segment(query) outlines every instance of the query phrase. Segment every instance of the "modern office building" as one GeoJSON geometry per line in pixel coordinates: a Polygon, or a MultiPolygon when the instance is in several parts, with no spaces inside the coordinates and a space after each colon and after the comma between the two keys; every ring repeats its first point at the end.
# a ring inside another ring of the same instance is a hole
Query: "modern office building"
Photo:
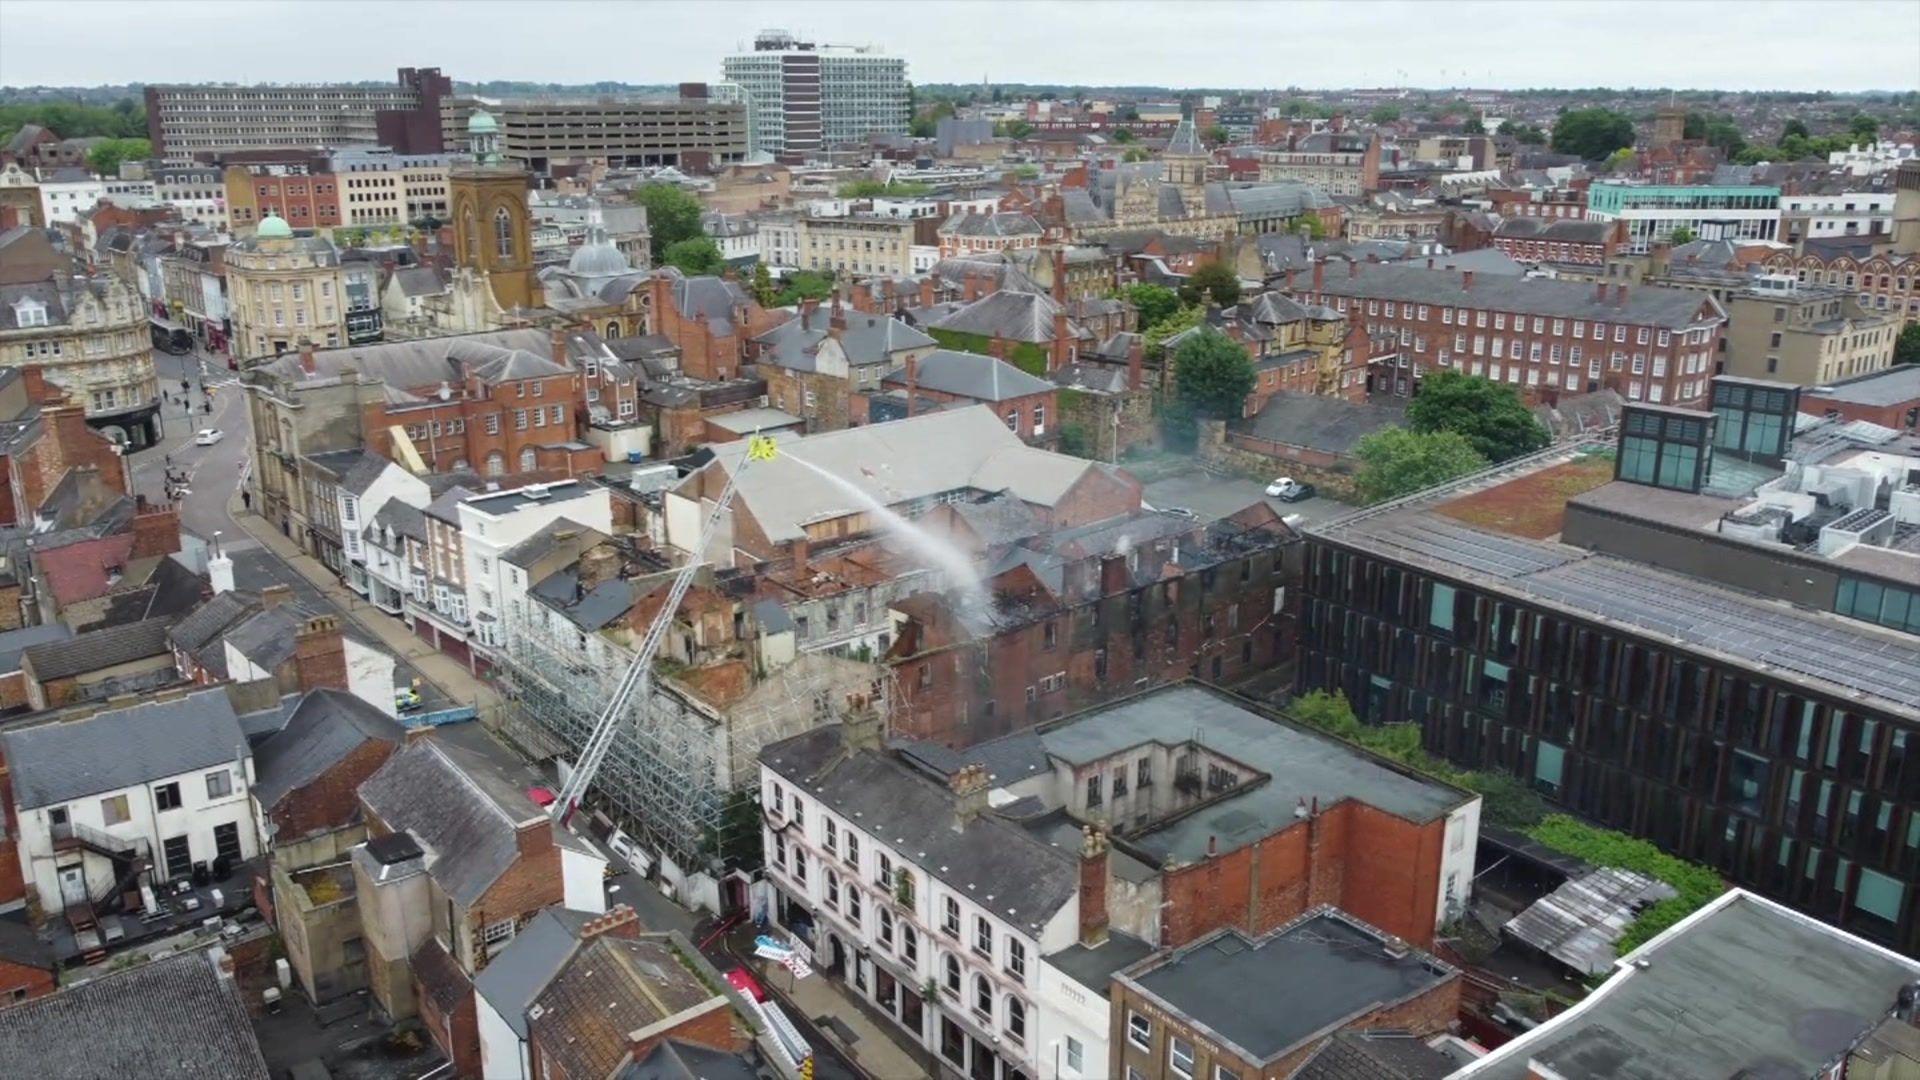
{"type": "MultiPolygon", "coordinates": [[[[671,166],[684,169],[704,170],[741,161],[749,150],[746,105],[702,98],[674,101],[598,100],[511,100],[483,106],[499,126],[501,155],[506,161],[541,175],[550,175],[555,166],[603,162],[614,168],[671,166]]],[[[469,117],[481,103],[471,98],[453,98],[441,104],[441,123],[446,146],[463,145],[469,117]]]]}
{"type": "Polygon", "coordinates": [[[785,30],[761,30],[750,49],[723,59],[723,80],[739,87],[751,101],[754,150],[801,161],[833,144],[864,141],[873,133],[898,134],[906,132],[909,118],[906,61],[871,48],[822,45],[801,41],[785,30]]]}
{"type": "Polygon", "coordinates": [[[145,89],[146,114],[154,155],[169,158],[214,157],[238,151],[281,148],[386,145],[402,152],[435,153],[441,150],[439,118],[442,98],[452,94],[452,80],[435,68],[401,68],[394,84],[211,85],[155,85],[145,89]]]}
{"type": "Polygon", "coordinates": [[[1552,803],[1706,865],[1733,882],[1910,955],[1920,947],[1920,561],[1920,439],[1883,428],[1799,415],[1793,386],[1725,377],[1714,379],[1709,412],[1639,404],[1626,407],[1617,444],[1561,448],[1310,530],[1300,620],[1299,690],[1341,690],[1368,723],[1417,722],[1427,749],[1466,767],[1514,773],[1552,803]]]}
{"type": "Polygon", "coordinates": [[[1643,185],[1619,183],[1597,183],[1588,188],[1587,219],[1603,221],[1624,220],[1627,224],[1626,251],[1645,255],[1655,242],[1671,241],[1675,229],[1686,228],[1698,239],[1773,240],[1779,235],[1781,218],[1781,189],[1773,186],[1643,185]]]}

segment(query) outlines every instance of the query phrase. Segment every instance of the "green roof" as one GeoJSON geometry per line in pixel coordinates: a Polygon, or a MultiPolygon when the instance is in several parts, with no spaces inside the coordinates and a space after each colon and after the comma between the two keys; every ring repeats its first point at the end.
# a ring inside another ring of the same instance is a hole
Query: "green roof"
{"type": "Polygon", "coordinates": [[[291,238],[293,234],[291,229],[287,222],[277,215],[270,212],[261,221],[256,229],[255,235],[259,238],[291,238]]]}

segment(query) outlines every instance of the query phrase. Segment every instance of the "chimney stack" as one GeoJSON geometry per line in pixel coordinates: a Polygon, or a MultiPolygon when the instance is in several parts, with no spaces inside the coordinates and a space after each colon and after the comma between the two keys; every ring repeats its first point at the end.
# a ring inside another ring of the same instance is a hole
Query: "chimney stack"
{"type": "Polygon", "coordinates": [[[986,809],[989,784],[984,764],[970,763],[960,767],[948,779],[950,791],[954,796],[954,832],[961,832],[986,809]]]}
{"type": "Polygon", "coordinates": [[[973,270],[969,269],[965,274],[963,300],[968,303],[972,303],[980,298],[980,283],[976,274],[973,270]]]}
{"type": "Polygon", "coordinates": [[[833,294],[830,312],[829,325],[831,329],[845,331],[847,324],[845,310],[843,302],[843,287],[836,284],[833,294]]]}
{"type": "Polygon", "coordinates": [[[333,616],[317,616],[306,621],[296,633],[294,656],[295,672],[299,691],[304,693],[323,688],[349,690],[343,639],[338,619],[333,616]]]}
{"type": "Polygon", "coordinates": [[[1083,828],[1083,845],[1079,865],[1078,914],[1079,941],[1083,946],[1092,947],[1105,942],[1108,936],[1109,918],[1107,901],[1109,869],[1109,843],[1105,834],[1095,825],[1083,828]]]}
{"type": "Polygon", "coordinates": [[[1614,301],[1616,307],[1624,308],[1627,299],[1628,287],[1625,283],[1615,285],[1614,301]]]}
{"type": "Polygon", "coordinates": [[[579,558],[577,576],[580,591],[582,595],[617,576],[623,562],[616,550],[610,544],[601,544],[583,553],[579,558]]]}
{"type": "Polygon", "coordinates": [[[1064,247],[1057,247],[1053,250],[1052,265],[1053,270],[1052,297],[1057,302],[1063,304],[1067,301],[1066,278],[1066,264],[1064,247]]]}
{"type": "Polygon", "coordinates": [[[841,735],[844,748],[850,753],[864,750],[878,752],[883,748],[885,736],[885,725],[880,713],[864,695],[850,693],[846,700],[846,710],[841,719],[841,735]]]}
{"type": "Polygon", "coordinates": [[[315,361],[315,350],[313,344],[310,340],[304,340],[300,343],[299,352],[299,361],[302,371],[308,375],[314,375],[317,371],[317,365],[315,361]]]}
{"type": "Polygon", "coordinates": [[[1359,266],[1357,260],[1348,260],[1349,274],[1349,278],[1357,277],[1359,266]]]}
{"type": "Polygon", "coordinates": [[[1297,272],[1296,268],[1288,267],[1285,272],[1284,290],[1290,294],[1294,292],[1296,287],[1295,281],[1297,272]]]}
{"type": "Polygon", "coordinates": [[[800,308],[800,319],[803,330],[810,331],[812,327],[812,317],[818,305],[818,300],[811,298],[806,298],[801,301],[800,308]]]}
{"type": "Polygon", "coordinates": [[[937,301],[935,279],[930,275],[921,280],[919,284],[919,300],[921,308],[932,308],[937,301]]]}
{"type": "Polygon", "coordinates": [[[1138,391],[1142,387],[1144,379],[1144,334],[1133,334],[1128,353],[1128,387],[1130,391],[1138,391]]]}
{"type": "Polygon", "coordinates": [[[554,326],[550,332],[550,353],[552,361],[557,365],[567,368],[572,368],[569,358],[568,341],[568,329],[563,326],[554,326]]]}
{"type": "Polygon", "coordinates": [[[1466,270],[1462,272],[1462,287],[1463,291],[1470,291],[1473,285],[1475,275],[1473,270],[1466,270]]]}
{"type": "Polygon", "coordinates": [[[916,415],[917,401],[917,377],[918,359],[910,353],[905,362],[906,388],[907,401],[906,406],[906,415],[910,418],[916,415]]]}
{"type": "Polygon", "coordinates": [[[1596,282],[1596,286],[1594,299],[1596,303],[1604,304],[1606,300],[1607,286],[1603,280],[1602,282],[1596,282]]]}
{"type": "Polygon", "coordinates": [[[1325,260],[1316,260],[1313,265],[1313,289],[1316,294],[1322,293],[1324,286],[1325,260]]]}
{"type": "Polygon", "coordinates": [[[290,600],[292,595],[291,587],[284,584],[274,584],[261,590],[260,597],[263,610],[271,610],[290,600]]]}
{"type": "Polygon", "coordinates": [[[636,938],[642,929],[636,912],[630,905],[620,904],[610,908],[603,914],[592,917],[581,924],[578,936],[583,943],[602,935],[630,939],[636,938]]]}
{"type": "Polygon", "coordinates": [[[1071,362],[1073,341],[1068,317],[1064,307],[1056,307],[1053,319],[1053,339],[1051,345],[1048,370],[1052,372],[1060,370],[1071,362]]]}

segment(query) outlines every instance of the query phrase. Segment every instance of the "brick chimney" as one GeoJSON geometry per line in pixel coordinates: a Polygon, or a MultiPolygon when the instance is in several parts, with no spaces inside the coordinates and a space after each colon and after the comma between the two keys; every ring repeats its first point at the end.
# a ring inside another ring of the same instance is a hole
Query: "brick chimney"
{"type": "Polygon", "coordinates": [[[1053,319],[1053,336],[1048,368],[1049,372],[1058,371],[1071,363],[1074,340],[1065,307],[1056,308],[1053,319]]]}
{"type": "Polygon", "coordinates": [[[1324,284],[1325,263],[1323,259],[1315,262],[1313,266],[1313,289],[1317,295],[1323,290],[1324,284]]]}
{"type": "Polygon", "coordinates": [[[304,340],[300,343],[299,354],[299,361],[302,371],[309,375],[317,373],[314,344],[309,340],[304,340]]]}
{"type": "Polygon", "coordinates": [[[1615,285],[1614,300],[1614,306],[1622,308],[1626,305],[1628,290],[1628,286],[1623,283],[1615,285]]]}
{"type": "Polygon", "coordinates": [[[584,594],[601,584],[617,576],[623,561],[611,545],[601,544],[583,553],[579,558],[577,576],[580,592],[584,594]]]}
{"type": "Polygon", "coordinates": [[[148,503],[144,497],[137,497],[136,512],[133,523],[134,544],[129,557],[137,559],[170,554],[181,550],[180,529],[177,509],[173,505],[157,506],[148,503]]]}
{"type": "Polygon", "coordinates": [[[1009,350],[1007,341],[1002,338],[994,337],[989,339],[988,348],[989,355],[1002,360],[1007,359],[1009,350]]]}
{"type": "Polygon", "coordinates": [[[907,398],[906,409],[906,415],[911,418],[916,414],[917,402],[917,381],[918,359],[910,354],[905,361],[906,391],[907,398]]]}
{"type": "Polygon", "coordinates": [[[937,301],[936,284],[933,277],[929,276],[922,279],[919,284],[919,300],[921,308],[932,308],[937,301]]]}
{"type": "Polygon", "coordinates": [[[303,693],[320,688],[348,690],[344,642],[338,619],[333,616],[317,616],[307,620],[296,633],[294,657],[295,671],[299,691],[303,693]]]}
{"type": "Polygon", "coordinates": [[[1283,287],[1286,292],[1291,293],[1295,290],[1296,269],[1290,267],[1285,270],[1284,286],[1283,287]]]}
{"type": "Polygon", "coordinates": [[[583,943],[601,935],[629,939],[637,938],[642,928],[635,909],[624,903],[610,908],[604,913],[587,920],[581,925],[578,936],[583,943]]]}
{"type": "Polygon", "coordinates": [[[1470,291],[1473,285],[1475,275],[1473,270],[1466,270],[1462,272],[1462,287],[1463,291],[1470,291]]]}
{"type": "Polygon", "coordinates": [[[968,303],[978,300],[980,296],[980,283],[975,271],[968,270],[964,277],[964,287],[963,300],[968,303]]]}
{"type": "Polygon", "coordinates": [[[1130,584],[1130,576],[1126,556],[1117,554],[1102,556],[1100,564],[1100,587],[1102,596],[1110,596],[1126,592],[1130,584]]]}
{"type": "Polygon", "coordinates": [[[789,550],[793,563],[796,572],[804,575],[809,562],[810,552],[810,544],[809,537],[804,533],[789,543],[789,550]]]}
{"type": "Polygon", "coordinates": [[[1066,281],[1066,263],[1064,247],[1056,247],[1053,252],[1052,263],[1053,276],[1052,289],[1052,297],[1056,302],[1064,304],[1067,298],[1066,281]]]}
{"type": "Polygon", "coordinates": [[[848,325],[842,295],[842,287],[836,285],[833,295],[829,323],[830,329],[844,331],[848,325]]]}
{"type": "Polygon", "coordinates": [[[64,399],[64,393],[46,382],[43,369],[37,366],[19,368],[28,401],[33,404],[44,405],[64,399]]]}
{"type": "Polygon", "coordinates": [[[896,283],[892,278],[882,280],[882,302],[881,313],[891,315],[898,311],[898,306],[896,283]]]}
{"type": "Polygon", "coordinates": [[[292,596],[291,587],[283,584],[275,584],[262,589],[260,593],[260,599],[263,610],[271,610],[290,600],[292,596]]]}
{"type": "Polygon", "coordinates": [[[954,796],[954,831],[961,832],[986,809],[989,784],[984,764],[972,763],[961,766],[948,779],[950,791],[954,796]]]}
{"type": "Polygon", "coordinates": [[[1607,285],[1604,281],[1596,282],[1595,294],[1594,299],[1596,303],[1604,304],[1606,300],[1607,285]]]}
{"type": "Polygon", "coordinates": [[[1144,334],[1134,334],[1128,352],[1128,389],[1135,391],[1141,389],[1144,381],[1144,334]]]}
{"type": "Polygon", "coordinates": [[[1078,908],[1079,941],[1083,946],[1092,947],[1105,942],[1108,936],[1109,918],[1107,901],[1109,870],[1109,846],[1107,836],[1096,826],[1086,826],[1083,831],[1083,845],[1079,863],[1078,908]]]}
{"type": "Polygon", "coordinates": [[[803,331],[808,331],[812,330],[812,318],[819,302],[813,298],[806,298],[801,301],[800,308],[800,319],[803,331]]]}
{"type": "Polygon", "coordinates": [[[557,365],[570,368],[572,366],[569,358],[568,341],[568,328],[563,326],[556,326],[550,329],[550,355],[553,362],[557,365]]]}
{"type": "Polygon", "coordinates": [[[1348,260],[1349,278],[1357,277],[1359,268],[1359,264],[1357,260],[1348,260]]]}
{"type": "Polygon", "coordinates": [[[846,707],[841,719],[840,727],[843,745],[848,752],[867,751],[879,752],[883,747],[885,736],[885,723],[880,713],[868,698],[859,694],[849,694],[846,699],[846,707]]]}

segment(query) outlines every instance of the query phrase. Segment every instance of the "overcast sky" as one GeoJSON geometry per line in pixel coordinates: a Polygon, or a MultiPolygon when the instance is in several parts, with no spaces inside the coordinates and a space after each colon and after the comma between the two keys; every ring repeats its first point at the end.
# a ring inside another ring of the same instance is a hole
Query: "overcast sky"
{"type": "Polygon", "coordinates": [[[877,45],[908,60],[911,79],[921,82],[996,80],[1074,84],[1265,87],[1422,86],[1665,86],[1743,90],[1920,90],[1920,0],[1823,0],[1819,2],[1471,2],[1221,3],[1192,0],[1141,2],[735,2],[343,0],[147,0],[141,3],[0,0],[0,85],[221,81],[253,82],[388,79],[399,66],[439,66],[457,79],[656,83],[718,79],[719,59],[762,27],[779,26],[820,42],[877,45]]]}

